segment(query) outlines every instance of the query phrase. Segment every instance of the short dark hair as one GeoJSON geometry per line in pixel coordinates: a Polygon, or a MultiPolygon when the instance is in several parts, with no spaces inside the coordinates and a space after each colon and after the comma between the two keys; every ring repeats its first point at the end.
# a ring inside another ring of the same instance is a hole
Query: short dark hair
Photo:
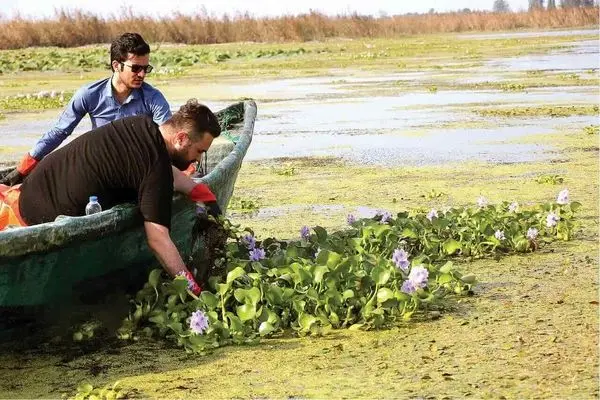
{"type": "Polygon", "coordinates": [[[207,131],[210,134],[215,138],[219,136],[221,132],[221,128],[218,119],[208,107],[200,103],[194,98],[187,100],[186,104],[182,105],[178,111],[174,113],[171,118],[164,124],[177,129],[186,129],[189,133],[192,141],[200,140],[207,131]]]}
{"type": "Polygon", "coordinates": [[[129,52],[137,56],[143,56],[150,53],[150,48],[139,33],[124,33],[113,41],[110,48],[110,56],[111,58],[109,63],[111,66],[113,61],[123,62],[127,60],[129,52]]]}

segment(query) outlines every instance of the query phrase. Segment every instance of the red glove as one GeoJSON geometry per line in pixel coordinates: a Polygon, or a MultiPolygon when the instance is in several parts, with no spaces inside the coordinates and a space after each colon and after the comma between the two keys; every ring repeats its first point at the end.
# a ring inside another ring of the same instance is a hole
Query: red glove
{"type": "Polygon", "coordinates": [[[17,171],[21,174],[25,176],[29,174],[36,166],[38,164],[38,160],[34,158],[28,153],[26,153],[26,154],[17,166],[17,171]]]}
{"type": "Polygon", "coordinates": [[[210,189],[206,184],[199,183],[190,191],[189,196],[192,201],[199,202],[207,203],[212,202],[216,202],[216,198],[210,189]]]}
{"type": "Polygon", "coordinates": [[[188,288],[193,294],[197,296],[201,293],[202,289],[198,283],[195,280],[193,276],[190,271],[186,269],[177,273],[177,276],[182,276],[187,279],[188,284],[188,288]]]}

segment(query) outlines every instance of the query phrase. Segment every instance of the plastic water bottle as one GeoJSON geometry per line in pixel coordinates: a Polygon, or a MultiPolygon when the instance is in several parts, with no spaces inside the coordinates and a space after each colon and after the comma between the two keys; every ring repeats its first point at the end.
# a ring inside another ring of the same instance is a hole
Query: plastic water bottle
{"type": "Polygon", "coordinates": [[[98,200],[97,196],[91,196],[90,195],[88,204],[86,205],[85,212],[86,215],[89,215],[101,212],[102,208],[98,200]]]}

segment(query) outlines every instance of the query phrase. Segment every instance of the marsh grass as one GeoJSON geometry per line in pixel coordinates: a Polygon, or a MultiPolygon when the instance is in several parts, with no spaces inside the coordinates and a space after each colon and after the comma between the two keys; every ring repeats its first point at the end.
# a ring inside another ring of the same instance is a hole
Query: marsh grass
{"type": "Polygon", "coordinates": [[[507,13],[477,12],[463,13],[459,12],[371,17],[354,14],[328,16],[314,11],[304,15],[261,18],[252,17],[248,14],[239,14],[215,18],[205,11],[190,15],[175,13],[171,16],[159,19],[134,13],[133,8],[121,10],[118,14],[105,18],[79,10],[72,11],[60,10],[51,18],[36,20],[20,17],[0,21],[0,49],[11,49],[41,46],[73,47],[97,43],[108,43],[123,32],[131,31],[133,27],[149,41],[194,44],[241,42],[304,42],[339,37],[353,38],[396,37],[413,34],[476,31],[498,31],[503,30],[560,28],[598,25],[598,7],[507,13]]]}

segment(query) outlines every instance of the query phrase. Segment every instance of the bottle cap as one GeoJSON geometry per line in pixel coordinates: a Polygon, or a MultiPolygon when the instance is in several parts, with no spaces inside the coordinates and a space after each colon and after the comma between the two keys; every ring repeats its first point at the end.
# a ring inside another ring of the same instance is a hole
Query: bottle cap
{"type": "Polygon", "coordinates": [[[89,199],[90,202],[97,202],[98,200],[97,196],[90,196],[89,199]]]}

